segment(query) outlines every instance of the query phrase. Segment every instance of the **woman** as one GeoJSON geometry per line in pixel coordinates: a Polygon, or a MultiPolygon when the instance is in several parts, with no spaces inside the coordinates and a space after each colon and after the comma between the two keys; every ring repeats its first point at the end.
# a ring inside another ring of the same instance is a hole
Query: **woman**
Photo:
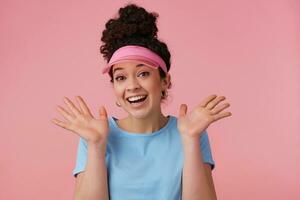
{"type": "Polygon", "coordinates": [[[161,104],[167,97],[167,91],[171,86],[169,70],[170,70],[170,54],[166,44],[157,39],[157,31],[156,20],[158,14],[148,12],[143,8],[133,4],[129,4],[119,10],[119,16],[115,19],[110,19],[107,23],[101,39],[104,43],[101,47],[101,52],[108,63],[102,72],[110,75],[118,106],[122,107],[129,115],[122,120],[107,116],[106,110],[102,105],[99,118],[93,116],[85,102],[80,96],[76,97],[78,107],[68,98],[64,98],[69,111],[58,105],[58,110],[68,122],[63,122],[56,119],[52,121],[61,127],[74,132],[80,136],[76,165],[73,171],[76,180],[75,199],[94,199],[131,200],[135,199],[168,200],[183,199],[187,200],[200,199],[217,199],[211,172],[215,165],[212,157],[206,128],[212,123],[222,118],[230,116],[231,112],[221,112],[230,105],[219,103],[226,98],[223,96],[211,95],[204,99],[195,109],[187,114],[187,105],[181,104],[178,117],[170,115],[164,116],[161,110],[161,104]]]}

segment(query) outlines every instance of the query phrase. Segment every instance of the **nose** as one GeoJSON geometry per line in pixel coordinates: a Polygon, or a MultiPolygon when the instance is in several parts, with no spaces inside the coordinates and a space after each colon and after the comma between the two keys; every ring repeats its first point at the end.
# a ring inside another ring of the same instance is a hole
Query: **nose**
{"type": "Polygon", "coordinates": [[[128,78],[129,80],[128,79],[128,84],[126,90],[129,91],[134,91],[140,88],[141,87],[137,79],[135,78],[128,78]]]}

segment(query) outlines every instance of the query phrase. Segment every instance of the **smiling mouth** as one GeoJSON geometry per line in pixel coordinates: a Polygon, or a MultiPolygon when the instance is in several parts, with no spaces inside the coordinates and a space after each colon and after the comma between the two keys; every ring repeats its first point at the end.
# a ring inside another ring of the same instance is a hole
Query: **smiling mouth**
{"type": "Polygon", "coordinates": [[[148,96],[147,94],[146,96],[142,98],[137,100],[131,101],[128,99],[127,100],[130,104],[139,103],[145,101],[148,96]]]}

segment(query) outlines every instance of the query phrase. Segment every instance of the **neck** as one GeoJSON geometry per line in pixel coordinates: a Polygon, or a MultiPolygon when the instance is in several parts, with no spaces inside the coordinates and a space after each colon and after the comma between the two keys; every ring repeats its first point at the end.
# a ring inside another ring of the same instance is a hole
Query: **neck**
{"type": "Polygon", "coordinates": [[[166,125],[168,121],[168,118],[164,116],[161,112],[157,112],[144,118],[136,118],[130,115],[123,119],[120,125],[123,126],[122,128],[129,132],[140,133],[151,133],[157,131],[166,125]]]}

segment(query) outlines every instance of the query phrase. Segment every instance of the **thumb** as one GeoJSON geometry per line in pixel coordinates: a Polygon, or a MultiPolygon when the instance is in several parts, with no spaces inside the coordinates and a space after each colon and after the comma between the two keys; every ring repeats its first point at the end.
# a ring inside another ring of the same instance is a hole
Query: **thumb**
{"type": "Polygon", "coordinates": [[[185,115],[187,111],[187,105],[185,104],[181,104],[180,107],[179,113],[179,117],[181,117],[185,116],[185,115]]]}
{"type": "Polygon", "coordinates": [[[99,115],[101,120],[103,120],[107,119],[107,114],[106,110],[104,106],[101,106],[99,110],[99,115]]]}

